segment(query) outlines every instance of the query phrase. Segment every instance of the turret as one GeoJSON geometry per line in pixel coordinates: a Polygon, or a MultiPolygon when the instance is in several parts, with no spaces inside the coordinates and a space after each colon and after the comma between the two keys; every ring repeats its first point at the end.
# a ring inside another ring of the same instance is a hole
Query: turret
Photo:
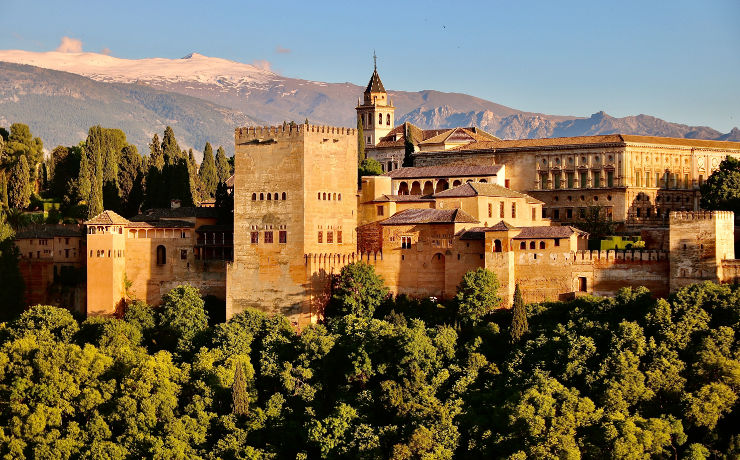
{"type": "Polygon", "coordinates": [[[374,147],[382,137],[388,134],[395,124],[394,115],[395,110],[382,83],[377,70],[377,65],[375,64],[373,73],[363,95],[363,100],[358,99],[358,104],[356,108],[359,122],[362,124],[366,147],[374,147]]]}

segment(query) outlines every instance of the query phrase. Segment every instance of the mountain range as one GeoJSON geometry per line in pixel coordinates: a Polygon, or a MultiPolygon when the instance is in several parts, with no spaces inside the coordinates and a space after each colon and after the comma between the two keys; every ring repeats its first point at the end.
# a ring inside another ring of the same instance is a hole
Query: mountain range
{"type": "MultiPolygon", "coordinates": [[[[159,58],[130,60],[94,53],[33,52],[16,50],[0,50],[0,124],[24,122],[51,147],[60,144],[75,144],[84,138],[88,127],[95,124],[122,128],[132,142],[144,149],[154,132],[162,132],[165,125],[172,125],[184,145],[200,153],[206,141],[222,145],[230,152],[233,148],[233,127],[253,124],[273,124],[292,121],[353,127],[356,123],[354,107],[365,87],[349,83],[327,83],[286,77],[257,66],[192,53],[180,59],[159,58]]],[[[551,115],[521,111],[465,94],[425,90],[417,92],[389,91],[398,123],[408,121],[427,129],[461,126],[477,126],[503,139],[589,135],[616,133],[740,141],[740,131],[736,128],[725,134],[708,127],[677,124],[646,115],[616,118],[600,111],[589,117],[551,115]]]]}

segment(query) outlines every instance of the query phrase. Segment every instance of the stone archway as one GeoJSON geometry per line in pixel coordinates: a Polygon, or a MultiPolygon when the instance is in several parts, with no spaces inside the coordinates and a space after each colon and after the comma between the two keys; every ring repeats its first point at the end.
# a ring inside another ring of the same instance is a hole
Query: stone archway
{"type": "Polygon", "coordinates": [[[439,193],[440,192],[448,189],[449,187],[449,183],[444,179],[440,179],[437,183],[435,189],[435,193],[439,193]]]}
{"type": "Polygon", "coordinates": [[[421,195],[422,192],[420,183],[418,181],[414,181],[411,186],[410,195],[421,195]]]}
{"type": "Polygon", "coordinates": [[[424,195],[430,195],[434,193],[434,187],[432,182],[430,181],[425,181],[422,193],[424,195]]]}
{"type": "Polygon", "coordinates": [[[399,186],[397,194],[400,195],[408,195],[409,193],[409,188],[407,182],[404,181],[400,183],[399,186]]]}
{"type": "Polygon", "coordinates": [[[454,179],[452,187],[453,186],[454,187],[460,186],[463,183],[459,180],[455,180],[454,179]]]}

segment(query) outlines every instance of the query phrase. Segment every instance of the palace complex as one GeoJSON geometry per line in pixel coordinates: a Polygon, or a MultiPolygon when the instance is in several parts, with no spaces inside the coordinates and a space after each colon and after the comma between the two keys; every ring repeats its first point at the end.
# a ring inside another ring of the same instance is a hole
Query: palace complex
{"type": "MultiPolygon", "coordinates": [[[[624,286],[646,286],[661,297],[687,284],[703,281],[738,282],[740,262],[735,259],[734,218],[732,212],[706,212],[699,209],[699,186],[727,155],[740,156],[740,143],[613,134],[549,139],[502,140],[475,127],[423,130],[408,123],[395,127],[393,105],[376,70],[356,108],[367,156],[382,163],[385,175],[358,178],[358,132],[354,129],[308,125],[235,129],[234,227],[218,225],[214,208],[180,208],[152,210],[128,220],[108,210],[85,223],[85,238],[60,235],[28,238],[52,240],[50,267],[56,267],[64,249],[73,249],[70,265],[87,267],[86,314],[114,314],[126,299],[141,299],[156,305],[163,293],[184,281],[225,302],[227,318],[249,307],[287,315],[298,328],[320,319],[330,293],[332,277],[349,263],[363,261],[373,265],[393,294],[450,299],[465,272],[484,266],[497,274],[504,306],[509,306],[518,283],[527,302],[573,298],[585,294],[611,295],[624,286]],[[579,219],[596,204],[606,218],[622,223],[624,231],[642,235],[647,247],[633,250],[588,250],[588,234],[576,227],[579,219]],[[410,157],[414,167],[402,166],[410,157]]],[[[41,260],[41,249],[22,238],[22,252],[41,260]]]]}

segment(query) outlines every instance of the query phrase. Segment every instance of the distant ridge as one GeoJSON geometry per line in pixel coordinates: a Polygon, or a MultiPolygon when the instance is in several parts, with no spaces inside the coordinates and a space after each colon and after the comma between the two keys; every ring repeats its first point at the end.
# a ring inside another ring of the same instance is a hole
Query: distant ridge
{"type": "MultiPolygon", "coordinates": [[[[33,52],[17,50],[0,50],[0,61],[14,62],[75,73],[106,84],[132,84],[172,94],[191,96],[229,113],[229,117],[240,117],[275,124],[293,120],[300,123],[307,118],[313,123],[352,127],[356,125],[354,106],[365,87],[347,83],[326,83],[284,77],[260,66],[205,56],[194,51],[179,59],[152,58],[135,60],[123,59],[96,53],[33,52]]],[[[609,134],[614,133],[740,141],[740,129],[735,128],[728,133],[722,133],[709,127],[678,124],[647,115],[640,115],[616,118],[600,111],[589,117],[542,114],[522,111],[464,94],[426,90],[417,92],[389,91],[396,109],[397,124],[408,121],[424,129],[447,128],[462,126],[477,126],[503,139],[511,139],[609,134]]],[[[195,111],[186,110],[191,115],[189,123],[196,123],[195,111]]],[[[114,120],[121,117],[110,113],[107,118],[114,120]]],[[[37,101],[37,107],[43,111],[43,102],[37,101]]],[[[222,137],[215,133],[211,137],[222,137]]]]}

